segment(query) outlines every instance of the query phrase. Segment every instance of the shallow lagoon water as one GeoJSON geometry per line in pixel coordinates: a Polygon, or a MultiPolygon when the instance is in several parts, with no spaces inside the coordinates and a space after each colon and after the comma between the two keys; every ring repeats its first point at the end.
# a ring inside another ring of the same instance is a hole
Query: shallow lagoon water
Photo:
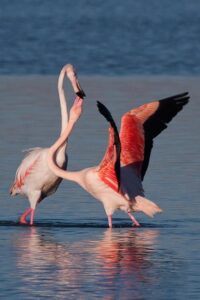
{"type": "MultiPolygon", "coordinates": [[[[10,198],[8,191],[18,165],[24,154],[20,151],[36,146],[48,147],[59,135],[60,119],[56,82],[57,78],[53,76],[32,76],[28,77],[0,77],[1,110],[0,145],[0,180],[1,184],[0,195],[1,208],[0,215],[0,252],[1,256],[0,283],[0,294],[3,299],[177,299],[199,299],[200,292],[199,219],[199,137],[199,78],[173,77],[129,77],[117,78],[95,77],[79,77],[87,96],[83,115],[79,121],[69,142],[69,169],[75,170],[96,164],[100,161],[104,153],[107,141],[107,124],[96,110],[96,99],[108,105],[119,126],[120,116],[129,109],[145,102],[189,90],[192,100],[170,124],[167,130],[156,139],[149,168],[144,181],[146,196],[160,205],[164,212],[152,220],[141,214],[135,215],[141,223],[141,228],[133,228],[124,213],[116,213],[113,218],[114,228],[109,230],[102,206],[95,200],[74,184],[66,181],[62,183],[57,193],[46,199],[38,206],[33,227],[19,225],[18,220],[20,215],[28,206],[28,201],[20,197],[10,198]]],[[[72,102],[72,94],[70,89],[69,94],[69,107],[72,102]]],[[[71,88],[66,83],[66,91],[71,88]]]]}
{"type": "Polygon", "coordinates": [[[162,0],[162,2],[155,0],[148,1],[144,0],[136,1],[128,0],[124,1],[118,0],[97,1],[85,0],[73,2],[69,0],[52,1],[48,0],[39,1],[17,0],[8,1],[1,0],[2,8],[0,12],[1,23],[0,32],[0,74],[57,74],[66,59],[75,65],[82,74],[123,75],[141,74],[200,75],[200,68],[199,64],[200,58],[199,20],[200,2],[196,0],[181,0],[173,2],[169,0],[162,0]]]}

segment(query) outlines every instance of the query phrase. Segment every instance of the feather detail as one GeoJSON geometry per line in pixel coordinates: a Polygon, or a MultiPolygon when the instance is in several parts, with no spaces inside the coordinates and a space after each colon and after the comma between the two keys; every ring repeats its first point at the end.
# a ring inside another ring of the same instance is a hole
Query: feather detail
{"type": "Polygon", "coordinates": [[[118,190],[119,192],[120,188],[120,163],[121,145],[118,130],[113,118],[111,114],[107,108],[101,102],[97,101],[97,106],[100,112],[110,124],[111,126],[109,136],[109,140],[107,149],[103,159],[100,165],[100,167],[99,174],[103,181],[104,176],[111,179],[113,183],[115,182],[116,184],[116,180],[117,178],[118,190]],[[114,171],[113,169],[114,166],[114,171]]]}
{"type": "Polygon", "coordinates": [[[140,170],[140,165],[142,164],[144,157],[144,133],[143,128],[140,121],[139,121],[137,117],[129,113],[126,113],[122,118],[121,123],[120,138],[122,147],[121,156],[121,163],[123,166],[128,165],[135,164],[140,170]]]}
{"type": "Polygon", "coordinates": [[[16,177],[17,178],[15,182],[15,186],[18,188],[21,188],[24,184],[27,177],[32,173],[34,169],[36,164],[37,164],[39,158],[36,158],[28,167],[23,174],[17,174],[16,177]]]}

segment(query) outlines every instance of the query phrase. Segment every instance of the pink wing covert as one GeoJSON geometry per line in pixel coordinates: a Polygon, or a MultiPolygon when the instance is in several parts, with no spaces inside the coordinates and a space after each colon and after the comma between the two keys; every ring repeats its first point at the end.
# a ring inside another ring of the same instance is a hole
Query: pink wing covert
{"type": "Polygon", "coordinates": [[[115,164],[116,158],[116,154],[114,142],[114,131],[112,127],[110,127],[109,130],[108,145],[104,156],[99,166],[98,174],[102,181],[112,188],[113,190],[118,191],[118,183],[116,174],[114,166],[115,164]]]}
{"type": "Polygon", "coordinates": [[[158,109],[158,101],[154,101],[156,102],[151,102],[147,104],[142,105],[136,108],[131,110],[123,115],[121,122],[120,138],[121,142],[122,151],[121,152],[121,165],[124,166],[131,165],[135,167],[138,173],[138,176],[140,176],[142,164],[144,159],[144,155],[145,141],[143,123],[158,109]]]}
{"type": "Polygon", "coordinates": [[[120,135],[121,145],[122,149],[121,154],[121,166],[130,165],[134,164],[138,166],[139,169],[144,157],[144,135],[142,126],[139,120],[133,115],[132,115],[128,112],[122,117],[120,135]]]}
{"type": "MultiPolygon", "coordinates": [[[[145,146],[144,136],[143,123],[157,110],[158,106],[158,102],[157,101],[142,105],[135,109],[133,109],[123,115],[121,122],[120,138],[121,144],[121,155],[120,157],[121,167],[129,165],[133,167],[137,171],[137,175],[140,176],[141,172],[142,165],[144,158],[144,144],[145,146]]],[[[98,173],[102,181],[108,185],[117,192],[118,190],[118,184],[115,170],[114,166],[116,159],[116,152],[114,142],[114,131],[111,126],[109,129],[109,136],[107,149],[103,159],[100,164],[98,173]]]]}

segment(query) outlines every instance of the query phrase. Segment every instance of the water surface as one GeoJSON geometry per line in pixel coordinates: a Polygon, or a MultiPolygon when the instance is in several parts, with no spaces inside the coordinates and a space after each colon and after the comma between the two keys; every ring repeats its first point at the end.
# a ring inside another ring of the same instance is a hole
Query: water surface
{"type": "MultiPolygon", "coordinates": [[[[190,91],[191,101],[155,142],[150,165],[144,181],[146,195],[162,207],[164,212],[152,219],[140,214],[136,216],[141,223],[141,228],[134,228],[124,213],[116,213],[113,218],[114,228],[109,231],[105,214],[101,205],[75,184],[63,181],[56,194],[46,199],[37,207],[34,227],[19,225],[18,220],[20,215],[28,206],[27,200],[20,197],[10,198],[8,191],[18,165],[24,154],[20,150],[38,146],[45,147],[51,145],[58,135],[60,128],[60,116],[56,86],[56,76],[32,76],[30,77],[0,77],[1,112],[0,131],[0,188],[0,252],[1,256],[0,283],[0,294],[3,299],[154,299],[199,299],[200,294],[199,219],[199,121],[200,117],[199,100],[199,78],[163,77],[126,77],[122,78],[90,77],[79,77],[87,95],[83,115],[77,124],[69,144],[69,169],[74,170],[97,164],[103,156],[107,141],[107,123],[97,111],[96,100],[100,100],[109,107],[118,125],[122,114],[132,107],[148,101],[185,91],[190,91]]],[[[70,106],[72,102],[71,89],[68,93],[70,106]]],[[[66,90],[70,89],[66,84],[66,90]]]]}
{"type": "Polygon", "coordinates": [[[32,1],[28,0],[1,0],[0,21],[0,74],[57,74],[64,62],[72,62],[83,74],[124,75],[143,74],[200,75],[200,59],[199,18],[200,4],[199,0],[181,0],[177,1],[165,0],[160,1],[156,0],[147,1],[143,0],[138,1],[128,0],[124,1],[116,0],[99,1],[83,0],[79,1],[61,0],[36,0],[32,1]]]}

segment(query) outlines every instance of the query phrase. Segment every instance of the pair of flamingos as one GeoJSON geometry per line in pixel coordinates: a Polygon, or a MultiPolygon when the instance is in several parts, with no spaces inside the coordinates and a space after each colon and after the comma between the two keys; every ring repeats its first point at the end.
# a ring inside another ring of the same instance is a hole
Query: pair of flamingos
{"type": "Polygon", "coordinates": [[[27,224],[26,216],[30,215],[30,225],[33,225],[35,208],[43,199],[56,191],[62,179],[62,178],[76,182],[78,184],[95,198],[102,202],[108,219],[108,225],[112,228],[112,216],[116,209],[120,209],[125,212],[136,226],[140,225],[131,212],[142,212],[151,217],[162,211],[156,204],[144,197],[142,182],[147,169],[153,144],[153,139],[164,130],[172,119],[183,107],[188,102],[189,98],[188,93],[184,93],[160,100],[148,103],[131,110],[122,116],[120,134],[119,134],[115,123],[108,109],[102,103],[97,102],[98,109],[110,124],[108,145],[104,156],[99,165],[74,172],[66,171],[67,163],[67,156],[66,151],[68,138],[72,132],[75,124],[81,115],[85,95],[79,83],[76,72],[72,65],[67,64],[63,67],[60,73],[58,81],[58,90],[60,101],[62,123],[61,130],[61,134],[57,141],[49,148],[35,148],[31,150],[23,160],[17,170],[14,182],[11,187],[10,191],[11,195],[21,194],[27,197],[30,203],[30,208],[21,215],[20,222],[27,224]],[[67,106],[63,85],[65,74],[67,75],[77,96],[70,110],[68,119],[67,106]]]}

